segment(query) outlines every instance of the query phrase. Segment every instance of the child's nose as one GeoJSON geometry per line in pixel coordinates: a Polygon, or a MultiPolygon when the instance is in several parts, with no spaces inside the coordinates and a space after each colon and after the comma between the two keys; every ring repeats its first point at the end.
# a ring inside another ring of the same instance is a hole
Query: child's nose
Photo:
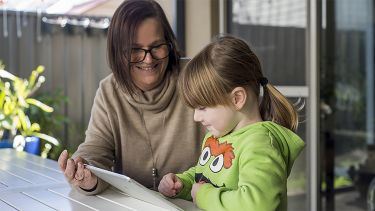
{"type": "Polygon", "coordinates": [[[199,110],[195,109],[194,112],[194,121],[199,122],[201,121],[201,115],[199,115],[199,110]]]}

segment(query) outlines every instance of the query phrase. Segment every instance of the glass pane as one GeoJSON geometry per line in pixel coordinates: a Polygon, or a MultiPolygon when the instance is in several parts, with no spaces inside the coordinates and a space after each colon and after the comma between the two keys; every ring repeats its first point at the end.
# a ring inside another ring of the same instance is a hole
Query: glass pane
{"type": "MultiPolygon", "coordinates": [[[[302,0],[232,0],[227,2],[229,7],[228,16],[228,33],[241,37],[247,41],[258,56],[261,61],[264,75],[268,78],[271,84],[279,86],[306,86],[305,53],[306,49],[305,45],[306,17],[307,13],[306,2],[302,0]]],[[[306,195],[307,174],[306,163],[306,150],[304,150],[293,166],[292,172],[288,179],[288,210],[306,210],[307,206],[306,195]]],[[[301,122],[298,133],[302,139],[308,142],[308,138],[306,135],[306,117],[305,108],[300,112],[301,122]]],[[[307,102],[306,96],[290,96],[290,100],[295,103],[296,101],[307,102]]]]}
{"type": "Polygon", "coordinates": [[[374,139],[373,135],[374,129],[374,66],[373,1],[367,0],[345,0],[335,1],[323,1],[322,55],[321,90],[321,141],[322,151],[321,155],[322,177],[322,200],[323,210],[349,210],[353,211],[368,210],[366,201],[369,184],[375,175],[374,139]]]}
{"type": "Polygon", "coordinates": [[[229,33],[239,36],[248,41],[248,42],[258,56],[262,63],[264,73],[269,79],[272,84],[287,86],[300,86],[306,84],[305,57],[305,40],[306,18],[306,2],[299,0],[279,0],[275,1],[253,0],[231,0],[231,11],[228,26],[229,33]]]}

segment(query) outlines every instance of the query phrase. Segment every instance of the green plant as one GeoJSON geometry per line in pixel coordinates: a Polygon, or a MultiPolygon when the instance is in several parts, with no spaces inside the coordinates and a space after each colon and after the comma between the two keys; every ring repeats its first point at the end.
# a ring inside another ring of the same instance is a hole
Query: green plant
{"type": "MultiPolygon", "coordinates": [[[[51,114],[44,111],[34,106],[30,107],[27,114],[32,122],[38,122],[44,133],[48,135],[52,136],[59,140],[64,140],[64,126],[69,123],[69,119],[64,115],[62,110],[63,106],[68,103],[68,97],[65,96],[61,90],[56,90],[52,92],[46,92],[36,93],[35,98],[36,99],[54,108],[54,112],[51,114]]],[[[57,146],[51,146],[48,142],[41,140],[41,156],[50,158],[56,160],[65,147],[61,145],[57,146]]]]}
{"type": "Polygon", "coordinates": [[[27,79],[20,78],[4,70],[4,65],[0,63],[0,128],[1,132],[8,131],[11,138],[19,134],[24,137],[35,136],[47,141],[55,145],[59,145],[59,142],[53,137],[40,132],[41,129],[39,124],[35,122],[31,122],[26,112],[31,106],[37,107],[45,112],[49,113],[53,111],[53,108],[31,97],[46,79],[41,74],[44,70],[44,66],[39,66],[31,72],[30,77],[27,79]]]}
{"type": "Polygon", "coordinates": [[[30,107],[28,114],[29,114],[30,120],[38,122],[45,133],[49,135],[53,135],[58,136],[57,131],[61,131],[65,123],[68,123],[68,118],[64,115],[60,113],[56,113],[60,108],[60,107],[68,102],[68,98],[64,95],[61,90],[57,90],[53,92],[49,92],[39,93],[35,95],[35,99],[37,99],[54,108],[54,114],[52,115],[36,107],[30,107]]]}

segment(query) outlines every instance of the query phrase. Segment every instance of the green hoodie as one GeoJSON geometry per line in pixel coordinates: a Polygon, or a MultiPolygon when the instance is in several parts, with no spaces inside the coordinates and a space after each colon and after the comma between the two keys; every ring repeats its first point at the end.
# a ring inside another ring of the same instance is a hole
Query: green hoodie
{"type": "Polygon", "coordinates": [[[191,168],[185,172],[177,175],[183,181],[183,188],[176,197],[191,200],[191,189],[193,184],[200,181],[206,182],[198,190],[196,194],[196,202],[199,208],[206,210],[254,210],[258,211],[279,210],[287,210],[287,178],[290,174],[293,163],[305,145],[301,138],[290,130],[270,121],[265,121],[252,124],[244,127],[225,136],[216,139],[209,132],[205,138],[202,147],[202,153],[196,166],[191,168]]]}

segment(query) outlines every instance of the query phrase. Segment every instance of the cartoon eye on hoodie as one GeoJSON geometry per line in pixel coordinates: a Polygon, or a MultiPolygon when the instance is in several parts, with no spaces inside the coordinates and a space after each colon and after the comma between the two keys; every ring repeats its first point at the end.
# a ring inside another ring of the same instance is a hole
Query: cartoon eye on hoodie
{"type": "MultiPolygon", "coordinates": [[[[207,139],[201,154],[198,162],[202,166],[209,165],[210,171],[214,174],[220,172],[222,168],[229,169],[232,165],[232,161],[235,157],[233,150],[232,144],[225,142],[220,144],[218,140],[212,136],[207,139]],[[213,157],[213,159],[210,158],[213,157]]],[[[213,183],[207,176],[209,175],[203,175],[203,173],[195,173],[195,182],[199,183],[203,181],[207,183],[211,183],[214,187],[225,187],[225,184],[219,185],[213,183]]]]}
{"type": "Polygon", "coordinates": [[[207,140],[204,146],[204,148],[199,159],[199,164],[203,166],[206,165],[212,155],[214,159],[209,165],[210,170],[215,173],[219,172],[222,168],[223,167],[227,169],[231,167],[232,165],[232,160],[233,160],[235,156],[234,156],[232,144],[229,144],[226,142],[220,144],[218,140],[218,139],[215,138],[211,136],[207,140]]]}

